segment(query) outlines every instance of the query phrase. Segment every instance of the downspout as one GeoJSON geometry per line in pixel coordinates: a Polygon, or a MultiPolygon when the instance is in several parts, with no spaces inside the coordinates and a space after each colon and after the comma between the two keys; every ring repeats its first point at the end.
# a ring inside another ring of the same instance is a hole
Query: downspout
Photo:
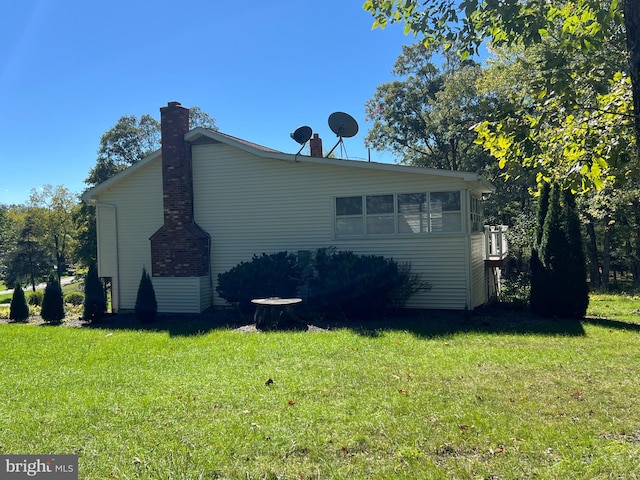
{"type": "MultiPolygon", "coordinates": [[[[118,227],[117,213],[117,209],[115,204],[103,203],[95,201],[92,204],[96,207],[105,207],[113,209],[116,247],[115,249],[116,255],[116,275],[115,280],[117,285],[116,290],[118,302],[118,310],[119,308],[119,303],[121,299],[120,290],[121,288],[119,276],[120,272],[119,263],[119,248],[118,244],[119,240],[118,227]]],[[[97,213],[96,215],[96,231],[98,238],[100,237],[99,233],[100,225],[97,221],[97,213]]],[[[98,263],[100,260],[99,255],[98,257],[98,263]]],[[[97,269],[101,270],[100,269],[99,264],[97,269]]],[[[112,312],[113,310],[113,303],[112,304],[112,312]]]]}

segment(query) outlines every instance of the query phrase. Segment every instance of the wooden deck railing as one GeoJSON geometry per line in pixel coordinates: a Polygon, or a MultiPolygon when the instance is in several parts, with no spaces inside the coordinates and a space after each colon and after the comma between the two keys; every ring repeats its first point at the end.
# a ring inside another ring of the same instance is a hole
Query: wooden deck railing
{"type": "Polygon", "coordinates": [[[504,225],[484,225],[485,249],[485,261],[493,261],[500,262],[506,259],[508,254],[508,244],[506,236],[506,232],[508,231],[508,227],[504,225]]]}

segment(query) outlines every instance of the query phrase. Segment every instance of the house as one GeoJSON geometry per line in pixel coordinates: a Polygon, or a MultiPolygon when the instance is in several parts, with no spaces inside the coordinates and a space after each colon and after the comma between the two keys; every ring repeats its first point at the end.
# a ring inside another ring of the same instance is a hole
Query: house
{"type": "Polygon", "coordinates": [[[217,275],[258,254],[284,251],[297,252],[331,246],[361,254],[375,254],[410,263],[413,269],[432,285],[432,289],[412,297],[408,307],[439,309],[472,309],[487,302],[499,287],[497,261],[504,258],[502,229],[485,230],[481,198],[495,189],[478,174],[322,157],[322,141],[316,134],[311,140],[311,156],[284,153],[205,128],[189,129],[188,110],[175,101],[161,108],[162,149],[86,192],[82,200],[97,207],[98,274],[110,282],[113,312],[133,309],[143,267],[151,273],[160,313],[197,313],[226,303],[216,293],[217,275]]]}

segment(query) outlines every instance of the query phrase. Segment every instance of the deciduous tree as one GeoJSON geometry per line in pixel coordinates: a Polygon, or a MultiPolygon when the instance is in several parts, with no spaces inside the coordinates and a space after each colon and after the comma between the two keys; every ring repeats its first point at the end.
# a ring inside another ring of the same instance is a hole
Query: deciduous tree
{"type": "MultiPolygon", "coordinates": [[[[532,97],[544,105],[544,113],[565,110],[559,120],[574,136],[561,158],[553,151],[555,167],[564,164],[567,168],[549,172],[542,169],[538,181],[546,181],[545,174],[553,173],[557,181],[565,174],[570,174],[574,187],[584,179],[584,188],[592,186],[598,188],[611,172],[608,154],[588,156],[591,151],[580,139],[580,127],[584,121],[572,115],[573,106],[581,106],[581,100],[591,86],[595,87],[591,101],[591,115],[583,117],[589,126],[611,117],[613,111],[617,121],[629,114],[636,163],[640,164],[637,145],[640,134],[640,39],[640,5],[634,0],[617,1],[587,0],[536,2],[523,2],[519,0],[490,1],[468,0],[366,0],[363,7],[375,17],[374,26],[383,27],[389,23],[403,22],[407,33],[421,34],[427,45],[444,43],[449,46],[459,46],[463,58],[477,51],[483,41],[488,40],[495,46],[521,46],[527,54],[544,45],[554,46],[545,49],[536,66],[542,74],[532,97]],[[604,62],[598,52],[607,51],[612,46],[617,49],[618,56],[626,55],[628,75],[618,68],[606,78],[613,84],[605,92],[597,89],[604,85],[601,70],[611,63],[617,66],[615,59],[608,58],[604,62]],[[629,107],[613,110],[624,90],[631,92],[629,107]],[[579,57],[590,61],[581,63],[567,60],[579,57]],[[626,33],[626,44],[619,39],[626,33]],[[573,88],[576,81],[581,84],[580,88],[573,88]]],[[[511,136],[513,126],[503,126],[491,131],[484,131],[486,145],[493,143],[498,147],[493,154],[516,150],[515,141],[521,137],[511,136]]],[[[521,147],[519,158],[535,160],[536,127],[540,124],[540,117],[533,115],[520,117],[521,121],[529,121],[534,135],[528,135],[521,147]]],[[[543,158],[539,165],[550,166],[543,158]]],[[[544,143],[553,145],[550,136],[544,143]]]]}
{"type": "Polygon", "coordinates": [[[488,117],[487,97],[482,98],[477,90],[476,85],[482,70],[479,64],[470,60],[461,61],[458,56],[434,47],[428,48],[420,43],[404,47],[394,66],[393,73],[399,79],[378,86],[374,95],[366,104],[367,117],[374,122],[365,140],[368,145],[377,149],[392,151],[402,163],[450,170],[479,171],[485,166],[489,157],[475,142],[476,136],[472,129],[475,124],[488,117]],[[443,64],[438,66],[435,56],[443,56],[443,64]]]}
{"type": "Polygon", "coordinates": [[[76,195],[72,194],[65,186],[59,185],[55,187],[49,184],[37,189],[32,189],[29,201],[30,214],[33,219],[41,224],[40,229],[43,233],[43,239],[42,246],[46,246],[51,256],[55,261],[56,272],[59,282],[62,275],[66,272],[67,266],[76,236],[77,229],[73,219],[73,215],[78,203],[76,195]]]}

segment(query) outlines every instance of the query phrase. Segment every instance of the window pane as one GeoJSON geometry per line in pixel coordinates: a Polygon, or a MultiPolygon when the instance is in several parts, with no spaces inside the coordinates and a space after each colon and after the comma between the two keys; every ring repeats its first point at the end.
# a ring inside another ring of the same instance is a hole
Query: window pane
{"type": "Polygon", "coordinates": [[[336,216],[351,215],[360,215],[363,213],[362,204],[362,196],[355,196],[353,197],[340,197],[336,198],[336,216]]]}
{"type": "Polygon", "coordinates": [[[427,229],[427,219],[425,214],[419,215],[399,215],[398,220],[398,229],[399,233],[426,233],[427,229]]]}
{"type": "Polygon", "coordinates": [[[367,234],[391,234],[395,233],[394,228],[394,216],[376,216],[368,215],[367,218],[367,234]]]}
{"type": "Polygon", "coordinates": [[[460,211],[460,191],[451,191],[449,192],[434,192],[430,194],[430,201],[432,210],[441,211],[460,211]]]}
{"type": "Polygon", "coordinates": [[[454,213],[442,213],[431,216],[431,232],[462,232],[462,227],[461,214],[459,211],[454,213]]]}
{"type": "Polygon", "coordinates": [[[411,194],[398,194],[398,213],[417,213],[426,212],[426,193],[413,193],[411,194]]]}
{"type": "Polygon", "coordinates": [[[442,224],[443,232],[462,232],[462,219],[460,213],[443,213],[442,224]]]}
{"type": "Polygon", "coordinates": [[[336,236],[363,235],[363,226],[362,217],[345,217],[341,218],[336,218],[336,236]]]}
{"type": "Polygon", "coordinates": [[[366,196],[367,213],[368,215],[375,214],[394,214],[394,204],[393,195],[377,195],[373,196],[366,196]]]}

